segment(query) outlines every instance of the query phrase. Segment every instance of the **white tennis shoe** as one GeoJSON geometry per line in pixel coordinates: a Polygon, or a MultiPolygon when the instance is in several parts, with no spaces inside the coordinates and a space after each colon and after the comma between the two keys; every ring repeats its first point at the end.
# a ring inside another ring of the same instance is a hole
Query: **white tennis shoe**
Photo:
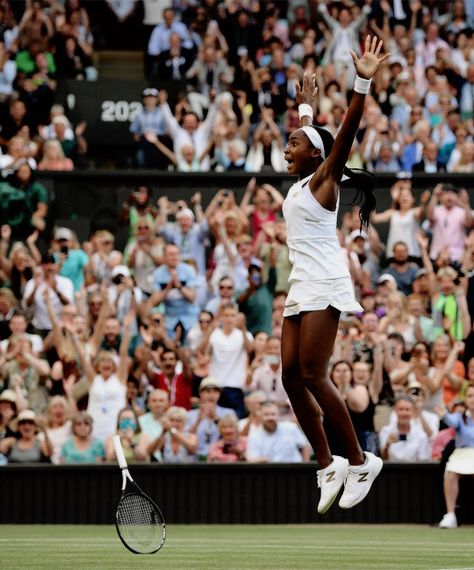
{"type": "Polygon", "coordinates": [[[459,527],[458,526],[457,519],[455,513],[450,512],[452,513],[446,513],[443,517],[438,526],[441,528],[450,529],[459,527]]]}
{"type": "Polygon", "coordinates": [[[348,470],[349,465],[347,459],[334,455],[332,463],[325,468],[317,471],[317,478],[318,486],[321,490],[320,500],[318,506],[318,513],[323,514],[331,507],[344,483],[348,470]]]}
{"type": "Polygon", "coordinates": [[[382,459],[369,452],[364,452],[366,456],[366,460],[364,464],[356,466],[349,465],[346,478],[344,485],[344,491],[339,502],[339,506],[344,509],[349,509],[361,502],[367,495],[371,487],[373,482],[380,472],[383,466],[382,459]]]}

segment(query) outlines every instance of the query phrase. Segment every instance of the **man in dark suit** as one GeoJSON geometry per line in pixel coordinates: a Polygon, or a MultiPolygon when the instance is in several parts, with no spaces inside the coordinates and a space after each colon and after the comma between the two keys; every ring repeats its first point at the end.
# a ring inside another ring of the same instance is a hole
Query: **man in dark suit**
{"type": "Polygon", "coordinates": [[[445,172],[445,165],[438,160],[438,146],[435,142],[431,141],[426,142],[423,149],[422,160],[413,166],[413,172],[436,173],[441,172],[445,172]]]}
{"type": "Polygon", "coordinates": [[[195,50],[182,47],[182,41],[180,37],[177,33],[170,34],[170,49],[164,51],[159,54],[152,69],[152,75],[162,80],[179,80],[183,79],[186,72],[191,66],[195,55],[195,50]]]}

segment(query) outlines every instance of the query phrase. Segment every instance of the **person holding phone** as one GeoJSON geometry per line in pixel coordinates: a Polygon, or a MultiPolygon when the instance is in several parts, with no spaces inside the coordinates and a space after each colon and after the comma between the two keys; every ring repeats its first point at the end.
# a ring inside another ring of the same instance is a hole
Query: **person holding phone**
{"type": "Polygon", "coordinates": [[[244,436],[239,435],[238,422],[235,414],[226,414],[219,419],[218,424],[220,439],[211,445],[208,455],[207,461],[211,463],[232,463],[245,461],[246,443],[248,439],[244,436]]]}
{"type": "Polygon", "coordinates": [[[416,423],[417,414],[415,401],[409,395],[402,395],[397,398],[395,404],[395,415],[389,424],[381,429],[379,436],[381,455],[384,460],[412,462],[424,461],[431,459],[431,444],[427,434],[417,421],[416,423]]]}
{"type": "Polygon", "coordinates": [[[72,282],[76,293],[80,291],[85,281],[86,274],[89,269],[89,256],[80,248],[76,237],[70,229],[65,227],[60,227],[55,230],[54,236],[53,249],[59,268],[59,275],[69,278],[72,282]]]}

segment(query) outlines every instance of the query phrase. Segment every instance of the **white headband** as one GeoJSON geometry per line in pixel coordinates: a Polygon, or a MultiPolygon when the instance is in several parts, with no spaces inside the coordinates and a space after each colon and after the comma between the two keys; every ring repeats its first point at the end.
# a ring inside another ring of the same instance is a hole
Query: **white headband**
{"type": "Polygon", "coordinates": [[[320,151],[322,159],[324,160],[326,159],[326,155],[323,141],[320,135],[316,129],[307,125],[300,128],[306,135],[309,139],[314,147],[320,151]]]}
{"type": "MultiPolygon", "coordinates": [[[[316,149],[320,150],[321,157],[324,161],[326,159],[326,155],[323,141],[320,135],[316,129],[310,126],[306,125],[297,129],[304,132],[307,136],[312,144],[316,149]]],[[[341,182],[349,179],[349,176],[343,174],[342,179],[341,177],[341,182]]]]}

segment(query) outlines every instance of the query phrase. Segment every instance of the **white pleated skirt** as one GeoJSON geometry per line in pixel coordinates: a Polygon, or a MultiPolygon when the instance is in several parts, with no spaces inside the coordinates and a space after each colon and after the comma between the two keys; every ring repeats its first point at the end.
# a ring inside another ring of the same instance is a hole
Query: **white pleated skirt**
{"type": "Polygon", "coordinates": [[[474,475],[474,448],[456,448],[453,452],[449,458],[445,470],[447,472],[451,472],[462,475],[474,475]]]}
{"type": "Polygon", "coordinates": [[[291,284],[287,297],[283,314],[284,317],[294,316],[303,312],[323,310],[330,306],[335,308],[342,312],[358,312],[364,310],[355,298],[353,283],[350,277],[343,277],[341,278],[313,281],[299,281],[291,284]]]}

